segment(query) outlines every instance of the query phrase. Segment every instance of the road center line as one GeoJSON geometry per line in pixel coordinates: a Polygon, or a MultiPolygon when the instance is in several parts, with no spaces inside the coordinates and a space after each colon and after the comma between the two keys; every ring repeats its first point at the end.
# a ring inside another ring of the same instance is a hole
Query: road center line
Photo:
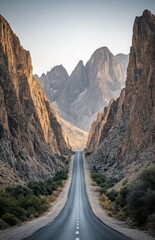
{"type": "Polygon", "coordinates": [[[79,231],[76,231],[76,234],[79,234],[79,231]]]}

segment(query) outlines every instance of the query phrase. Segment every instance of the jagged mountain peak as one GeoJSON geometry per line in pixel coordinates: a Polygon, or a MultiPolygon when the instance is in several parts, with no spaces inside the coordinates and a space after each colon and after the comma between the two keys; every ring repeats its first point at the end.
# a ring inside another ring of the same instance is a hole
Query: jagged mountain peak
{"type": "Polygon", "coordinates": [[[72,72],[70,76],[72,79],[72,74],[73,76],[76,72],[76,74],[80,71],[84,69],[84,65],[82,60],[80,60],[73,71],[72,72]]]}
{"type": "Polygon", "coordinates": [[[102,54],[108,53],[112,54],[108,47],[104,46],[102,47],[101,47],[95,50],[93,54],[103,53],[102,54]]]}
{"type": "Polygon", "coordinates": [[[60,74],[56,77],[54,73],[46,75],[48,79],[47,83],[43,88],[50,101],[55,101],[61,115],[67,120],[79,127],[85,130],[88,130],[90,126],[92,120],[94,120],[95,114],[106,106],[107,106],[110,99],[118,97],[122,87],[124,87],[126,76],[126,72],[128,61],[128,56],[122,54],[121,56],[115,57],[107,47],[101,47],[94,52],[84,67],[83,60],[80,60],[73,71],[70,76],[66,77],[66,81],[63,80],[64,73],[63,76],[60,74]],[[54,86],[54,82],[58,83],[57,84],[57,88],[51,87],[54,86]],[[57,92],[51,91],[51,88],[58,91],[57,92]],[[62,88],[58,88],[59,84],[62,88]],[[60,84],[63,82],[65,85],[60,84]]]}
{"type": "Polygon", "coordinates": [[[75,68],[78,67],[84,67],[84,65],[83,60],[80,60],[75,68]]]}
{"type": "Polygon", "coordinates": [[[60,75],[64,75],[63,74],[68,77],[69,77],[69,76],[66,69],[62,66],[64,65],[56,65],[58,66],[54,66],[51,70],[47,72],[47,76],[51,74],[55,74],[56,76],[60,75]]]}
{"type": "Polygon", "coordinates": [[[59,64],[61,65],[57,65],[52,68],[51,71],[61,71],[59,70],[67,72],[63,65],[59,64]]]}
{"type": "Polygon", "coordinates": [[[143,13],[142,17],[150,17],[148,18],[152,17],[150,18],[155,18],[155,15],[152,14],[151,11],[150,11],[147,9],[143,11],[143,13]]]}
{"type": "Polygon", "coordinates": [[[95,50],[90,59],[88,62],[93,62],[99,60],[103,62],[107,60],[108,61],[110,56],[111,58],[113,55],[109,49],[107,48],[109,47],[102,47],[98,49],[96,50],[95,50]]]}

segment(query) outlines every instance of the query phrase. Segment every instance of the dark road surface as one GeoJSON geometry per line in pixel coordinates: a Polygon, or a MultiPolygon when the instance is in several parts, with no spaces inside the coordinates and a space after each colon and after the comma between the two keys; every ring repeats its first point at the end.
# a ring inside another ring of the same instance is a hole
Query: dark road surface
{"type": "Polygon", "coordinates": [[[83,164],[83,158],[82,153],[78,152],[74,154],[75,156],[73,168],[72,181],[67,201],[65,206],[60,213],[57,218],[46,226],[35,233],[30,237],[26,239],[31,240],[128,240],[130,239],[121,234],[113,230],[105,225],[100,221],[98,219],[93,213],[90,207],[85,187],[84,173],[83,164]]]}

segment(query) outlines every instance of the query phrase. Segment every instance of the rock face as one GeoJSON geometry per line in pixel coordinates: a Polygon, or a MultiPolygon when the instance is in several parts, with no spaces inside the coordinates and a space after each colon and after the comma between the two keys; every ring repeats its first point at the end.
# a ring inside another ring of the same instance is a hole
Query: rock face
{"type": "Polygon", "coordinates": [[[87,152],[91,153],[96,150],[97,150],[97,148],[107,136],[108,136],[109,132],[113,126],[114,125],[116,113],[118,109],[118,98],[115,102],[115,100],[111,100],[108,106],[109,107],[105,107],[103,113],[98,113],[98,115],[96,121],[93,122],[90,130],[89,133],[86,149],[87,152]]]}
{"type": "MultiPolygon", "coordinates": [[[[67,75],[65,70],[59,70],[57,74],[58,78],[56,79],[52,74],[50,80],[48,75],[43,75],[39,80],[37,76],[36,78],[42,86],[50,101],[55,101],[56,105],[58,108],[60,115],[73,124],[83,129],[88,131],[90,127],[92,121],[96,116],[99,111],[105,106],[107,106],[109,101],[113,98],[117,98],[119,95],[121,90],[124,86],[126,78],[126,72],[128,61],[128,55],[120,54],[115,56],[111,53],[107,47],[102,47],[94,52],[90,59],[84,67],[82,60],[80,61],[72,73],[70,77],[67,75]],[[58,89],[58,96],[56,99],[53,92],[48,89],[52,88],[53,90],[54,86],[53,82],[55,78],[58,86],[62,86],[60,92],[58,89]],[[49,82],[51,84],[49,87],[49,82]]],[[[52,68],[51,72],[54,70],[52,68]]]]}
{"type": "Polygon", "coordinates": [[[47,75],[43,74],[42,74],[40,78],[36,75],[34,75],[34,76],[44,90],[45,93],[49,100],[50,101],[52,102],[57,101],[59,102],[59,98],[61,94],[62,93],[64,88],[67,84],[68,82],[69,76],[67,72],[63,66],[61,65],[59,66],[57,66],[51,69],[51,71],[47,72],[47,75]]]}
{"type": "MultiPolygon", "coordinates": [[[[154,46],[155,39],[155,16],[151,14],[147,9],[141,17],[136,17],[133,30],[133,36],[128,68],[126,86],[118,100],[118,104],[117,111],[114,117],[114,123],[108,134],[109,135],[103,134],[102,143],[98,142],[99,145],[97,150],[89,159],[90,166],[94,168],[117,181],[126,178],[131,178],[148,165],[155,163],[155,87],[155,44],[154,46]]],[[[95,123],[90,132],[91,132],[94,139],[89,139],[88,145],[89,150],[90,144],[94,146],[93,140],[99,136],[94,136],[93,131],[95,132],[94,127],[103,123],[99,118],[99,122],[95,123]]],[[[106,122],[102,128],[103,133],[105,124],[109,124],[109,119],[106,119],[106,122]]],[[[110,109],[114,111],[111,104],[110,109]]],[[[103,118],[105,118],[105,114],[103,114],[103,118]]]]}
{"type": "MultiPolygon", "coordinates": [[[[19,40],[12,31],[9,25],[4,18],[0,15],[0,158],[2,169],[11,168],[10,174],[14,173],[12,177],[10,175],[10,179],[16,176],[19,181],[25,181],[35,179],[47,178],[52,175],[57,171],[64,168],[65,166],[60,160],[59,158],[61,154],[67,154],[68,148],[63,137],[61,127],[55,115],[52,111],[46,98],[40,86],[33,77],[32,74],[31,58],[29,52],[23,49],[23,48],[20,44],[19,40]]],[[[3,183],[1,180],[0,185],[5,184],[5,177],[3,183]]],[[[5,174],[6,171],[2,171],[1,174],[5,174]]]]}

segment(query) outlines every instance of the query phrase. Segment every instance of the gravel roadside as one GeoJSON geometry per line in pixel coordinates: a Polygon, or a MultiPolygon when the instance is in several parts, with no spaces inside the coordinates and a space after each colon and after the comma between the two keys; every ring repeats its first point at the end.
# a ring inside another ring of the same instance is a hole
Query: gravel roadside
{"type": "Polygon", "coordinates": [[[72,171],[74,156],[71,157],[71,162],[69,170],[68,178],[66,182],[63,190],[52,204],[48,212],[36,219],[30,221],[24,222],[19,226],[15,226],[5,230],[1,230],[0,233],[0,240],[21,240],[28,237],[38,230],[54,220],[58,215],[64,206],[67,200],[68,194],[69,189],[70,187],[72,176],[72,171]]]}
{"type": "Polygon", "coordinates": [[[85,174],[86,188],[88,196],[89,201],[92,209],[95,215],[104,223],[110,227],[114,229],[119,232],[120,232],[128,237],[133,240],[155,240],[155,237],[148,235],[149,234],[145,232],[137,229],[129,228],[125,223],[118,220],[114,218],[108,216],[104,210],[100,205],[99,200],[99,193],[98,193],[95,191],[96,187],[92,186],[92,182],[90,178],[90,175],[87,160],[86,160],[84,155],[83,154],[84,160],[84,170],[85,174]]]}

